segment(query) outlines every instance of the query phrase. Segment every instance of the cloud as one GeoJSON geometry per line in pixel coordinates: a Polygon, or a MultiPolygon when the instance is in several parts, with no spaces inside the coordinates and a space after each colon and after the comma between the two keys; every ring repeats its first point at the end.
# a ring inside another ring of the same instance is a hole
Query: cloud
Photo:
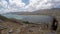
{"type": "Polygon", "coordinates": [[[0,13],[13,12],[18,11],[24,8],[25,5],[26,4],[21,1],[23,0],[8,0],[10,1],[5,0],[1,0],[0,3],[0,13]],[[2,12],[2,11],[3,11],[4,12],[2,12]]]}
{"type": "MultiPolygon", "coordinates": [[[[32,11],[40,9],[45,9],[56,8],[60,7],[60,0],[29,0],[29,4],[26,5],[23,1],[22,3],[22,0],[8,0],[10,1],[6,0],[0,0],[0,13],[13,12],[18,11],[32,11]],[[3,11],[4,12],[2,12],[2,11],[3,11]]],[[[27,2],[27,1],[26,0],[26,2],[27,2]]]]}
{"type": "Polygon", "coordinates": [[[0,1],[0,6],[6,8],[7,6],[7,2],[4,0],[2,1],[0,1]]]}
{"type": "Polygon", "coordinates": [[[42,9],[46,9],[57,8],[60,6],[60,0],[30,0],[29,3],[30,1],[29,6],[28,4],[25,8],[29,9],[28,8],[31,10],[35,10],[42,9]]]}
{"type": "Polygon", "coordinates": [[[10,0],[9,2],[11,7],[15,7],[13,6],[20,7],[21,8],[25,6],[25,3],[22,2],[22,0],[10,0]]]}

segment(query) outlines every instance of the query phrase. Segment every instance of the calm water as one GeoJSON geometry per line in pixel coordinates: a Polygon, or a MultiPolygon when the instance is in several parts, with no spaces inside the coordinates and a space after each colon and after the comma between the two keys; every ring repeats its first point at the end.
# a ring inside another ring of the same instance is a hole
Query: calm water
{"type": "Polygon", "coordinates": [[[10,14],[5,14],[4,16],[8,18],[13,18],[21,20],[23,20],[36,23],[37,22],[38,23],[43,22],[47,22],[45,23],[50,22],[52,21],[52,17],[51,16],[39,15],[22,15],[10,14]]]}
{"type": "Polygon", "coordinates": [[[13,18],[21,20],[22,19],[26,16],[22,15],[19,15],[13,14],[4,14],[6,15],[2,15],[8,18],[13,18]]]}

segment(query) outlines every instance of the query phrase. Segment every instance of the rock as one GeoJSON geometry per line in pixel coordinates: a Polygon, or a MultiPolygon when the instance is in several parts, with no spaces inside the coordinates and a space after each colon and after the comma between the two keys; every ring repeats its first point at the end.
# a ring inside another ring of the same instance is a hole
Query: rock
{"type": "Polygon", "coordinates": [[[0,20],[0,23],[5,22],[2,20],[0,20]]]}
{"type": "Polygon", "coordinates": [[[9,34],[13,33],[13,29],[10,29],[9,32],[9,34]]]}
{"type": "Polygon", "coordinates": [[[5,27],[1,25],[0,26],[1,31],[2,30],[7,28],[5,27]]]}
{"type": "Polygon", "coordinates": [[[55,32],[47,32],[49,33],[45,33],[48,34],[58,34],[55,32]]]}
{"type": "Polygon", "coordinates": [[[17,29],[16,32],[18,34],[21,32],[20,29],[17,29]]]}

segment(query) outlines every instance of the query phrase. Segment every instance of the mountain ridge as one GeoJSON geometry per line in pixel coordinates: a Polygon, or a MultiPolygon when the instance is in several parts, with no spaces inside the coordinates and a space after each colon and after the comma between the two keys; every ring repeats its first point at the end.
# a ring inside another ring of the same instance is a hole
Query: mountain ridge
{"type": "Polygon", "coordinates": [[[54,15],[52,14],[59,15],[60,13],[60,8],[51,8],[53,9],[48,9],[38,10],[31,12],[15,12],[5,13],[8,14],[12,14],[23,15],[54,15]]]}

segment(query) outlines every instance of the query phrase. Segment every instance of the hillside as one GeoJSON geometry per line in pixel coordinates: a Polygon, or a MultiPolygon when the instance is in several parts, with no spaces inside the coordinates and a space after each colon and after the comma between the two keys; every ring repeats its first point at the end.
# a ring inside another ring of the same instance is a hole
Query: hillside
{"type": "Polygon", "coordinates": [[[1,15],[0,16],[0,22],[8,21],[9,19],[1,15]]]}
{"type": "Polygon", "coordinates": [[[38,10],[31,12],[12,12],[6,14],[13,14],[24,15],[60,15],[60,8],[51,8],[53,9],[48,9],[38,10]]]}
{"type": "MultiPolygon", "coordinates": [[[[60,32],[60,30],[59,30],[56,32],[52,33],[51,31],[47,26],[47,24],[35,24],[31,23],[31,24],[27,22],[23,22],[15,19],[13,18],[11,18],[10,21],[5,21],[1,23],[0,24],[0,34],[2,33],[3,34],[51,34],[49,33],[53,34],[57,34],[55,33],[59,34],[60,32]]],[[[5,17],[4,19],[6,20],[5,17]]],[[[2,19],[2,18],[1,17],[1,19],[2,19]]]]}
{"type": "Polygon", "coordinates": [[[27,20],[27,22],[19,20],[12,18],[9,19],[1,15],[0,16],[0,33],[5,34],[60,34],[60,27],[58,25],[58,28],[56,32],[52,33],[53,31],[52,32],[49,28],[49,26],[46,26],[50,24],[39,24],[29,23],[27,20]],[[1,22],[2,20],[2,24],[1,22]]]}

